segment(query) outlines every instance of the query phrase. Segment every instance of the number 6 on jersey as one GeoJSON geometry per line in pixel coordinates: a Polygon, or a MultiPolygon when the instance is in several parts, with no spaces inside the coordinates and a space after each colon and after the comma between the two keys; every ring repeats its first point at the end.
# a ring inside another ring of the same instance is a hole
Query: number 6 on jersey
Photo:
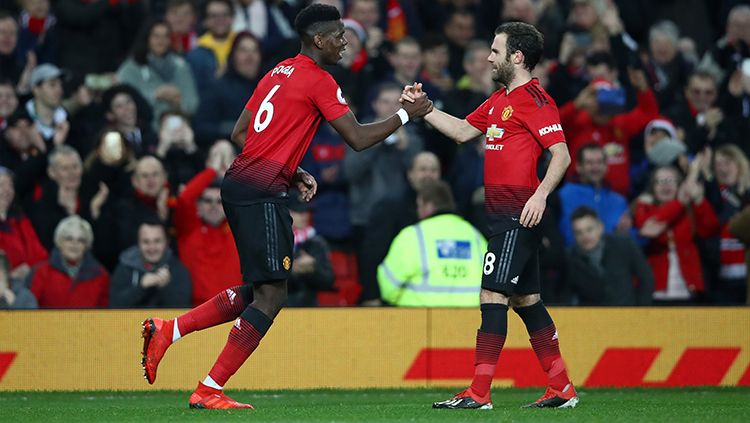
{"type": "Polygon", "coordinates": [[[257,133],[261,132],[266,129],[269,125],[273,117],[274,111],[274,107],[270,100],[280,87],[279,83],[272,88],[266,96],[261,103],[258,111],[256,114],[254,122],[254,129],[257,133]],[[264,116],[263,120],[261,122],[261,116],[264,116]]]}

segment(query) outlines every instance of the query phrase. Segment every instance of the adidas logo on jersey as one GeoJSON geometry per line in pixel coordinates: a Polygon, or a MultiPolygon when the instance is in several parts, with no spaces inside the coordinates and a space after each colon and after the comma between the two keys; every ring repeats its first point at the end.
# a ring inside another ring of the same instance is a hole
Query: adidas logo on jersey
{"type": "Polygon", "coordinates": [[[241,318],[237,318],[234,324],[234,327],[238,329],[239,330],[241,330],[241,318]]]}
{"type": "Polygon", "coordinates": [[[289,78],[292,74],[294,72],[295,68],[291,66],[276,66],[272,71],[271,76],[273,76],[277,74],[281,74],[285,75],[289,78]]]}
{"type": "Polygon", "coordinates": [[[511,283],[513,284],[517,284],[519,280],[519,276],[515,276],[515,277],[511,279],[511,283]]]}
{"type": "Polygon", "coordinates": [[[234,305],[234,301],[236,297],[236,293],[232,290],[231,289],[227,289],[226,292],[228,298],[231,305],[234,305]]]}
{"type": "Polygon", "coordinates": [[[555,132],[562,131],[562,128],[560,124],[552,124],[554,125],[549,125],[538,130],[540,136],[543,136],[550,133],[555,132]]]}

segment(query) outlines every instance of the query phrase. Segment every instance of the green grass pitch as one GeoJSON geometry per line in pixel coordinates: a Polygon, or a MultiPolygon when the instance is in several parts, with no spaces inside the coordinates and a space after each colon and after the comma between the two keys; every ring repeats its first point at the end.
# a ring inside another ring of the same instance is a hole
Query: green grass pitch
{"type": "Polygon", "coordinates": [[[622,389],[580,389],[579,394],[581,401],[576,409],[558,410],[521,409],[521,405],[536,399],[542,390],[516,389],[493,389],[494,410],[432,410],[431,402],[448,398],[457,390],[438,388],[426,389],[261,391],[227,391],[235,400],[253,403],[257,410],[190,410],[187,406],[188,392],[165,391],[129,392],[102,391],[90,392],[0,392],[0,422],[146,422],[151,423],[164,421],[323,422],[409,422],[504,421],[566,422],[607,421],[639,422],[676,421],[711,423],[722,423],[734,421],[750,422],[750,388],[622,389]]]}

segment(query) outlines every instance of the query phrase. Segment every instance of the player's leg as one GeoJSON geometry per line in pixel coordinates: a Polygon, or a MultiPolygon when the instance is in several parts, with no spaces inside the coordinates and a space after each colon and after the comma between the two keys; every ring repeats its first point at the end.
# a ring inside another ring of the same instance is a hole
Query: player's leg
{"type": "Polygon", "coordinates": [[[548,387],[544,394],[536,401],[527,407],[573,408],[577,404],[578,400],[575,389],[568,376],[567,369],[559,349],[558,333],[552,319],[542,301],[539,292],[539,271],[538,252],[536,252],[519,277],[518,293],[510,297],[510,304],[525,324],[530,337],[530,342],[542,368],[548,376],[548,387]]]}
{"type": "Polygon", "coordinates": [[[230,331],[227,343],[204,381],[199,383],[198,387],[191,396],[189,403],[191,408],[253,408],[247,404],[241,404],[227,397],[223,392],[223,388],[229,379],[244,363],[256,349],[272,324],[275,317],[281,309],[287,297],[287,281],[276,281],[256,285],[254,289],[255,299],[241,314],[230,331]]]}
{"type": "Polygon", "coordinates": [[[252,300],[252,292],[249,285],[243,285],[226,289],[207,301],[184,314],[172,320],[164,320],[157,318],[150,318],[145,320],[142,325],[142,335],[144,339],[142,358],[142,364],[146,380],[152,385],[155,381],[159,364],[169,346],[187,334],[231,321],[237,318],[252,300]]]}
{"type": "Polygon", "coordinates": [[[507,316],[509,296],[513,291],[513,286],[510,282],[509,275],[513,274],[513,268],[520,266],[517,262],[523,258],[511,253],[516,242],[517,230],[511,230],[490,239],[488,245],[488,251],[485,255],[483,272],[482,289],[480,296],[481,324],[476,337],[475,361],[474,365],[475,371],[470,387],[448,400],[432,404],[434,408],[474,408],[487,409],[492,408],[490,391],[498,360],[507,335],[507,316]]]}

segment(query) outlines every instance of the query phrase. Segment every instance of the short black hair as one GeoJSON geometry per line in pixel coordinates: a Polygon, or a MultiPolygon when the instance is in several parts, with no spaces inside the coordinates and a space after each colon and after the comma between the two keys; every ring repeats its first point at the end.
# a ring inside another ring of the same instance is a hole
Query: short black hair
{"type": "Polygon", "coordinates": [[[167,228],[165,224],[158,218],[154,216],[150,216],[142,219],[140,221],[137,228],[137,237],[142,226],[147,226],[158,227],[162,229],[164,233],[166,238],[169,239],[169,233],[167,228]]]}
{"type": "Polygon", "coordinates": [[[524,65],[530,71],[534,69],[541,59],[544,45],[544,36],[532,25],[521,22],[510,22],[499,25],[495,31],[495,35],[503,34],[507,34],[506,47],[507,51],[506,55],[509,56],[516,51],[521,51],[524,55],[524,65]]]}
{"type": "Polygon", "coordinates": [[[111,87],[104,91],[101,98],[101,103],[104,107],[106,113],[112,111],[112,103],[116,97],[120,94],[125,94],[131,97],[134,102],[136,101],[133,93],[134,89],[126,84],[119,84],[111,87]]]}
{"type": "Polygon", "coordinates": [[[447,46],[448,44],[446,38],[440,34],[433,33],[429,33],[420,39],[420,47],[423,52],[429,50],[443,46],[447,46]]]}
{"type": "Polygon", "coordinates": [[[596,66],[604,64],[611,70],[617,70],[617,62],[614,56],[610,53],[606,51],[595,51],[586,57],[586,64],[589,66],[596,66]]]}
{"type": "Polygon", "coordinates": [[[576,154],[576,159],[577,163],[583,162],[583,158],[586,151],[594,151],[594,150],[602,152],[604,155],[604,151],[602,146],[598,144],[594,143],[587,143],[579,148],[576,154]]]}
{"type": "Polygon", "coordinates": [[[332,21],[337,21],[341,19],[341,16],[337,8],[333,6],[321,4],[313,4],[301,10],[296,17],[294,23],[295,28],[301,38],[310,37],[316,32],[320,31],[320,24],[332,21]]]}
{"type": "Polygon", "coordinates": [[[596,220],[600,221],[600,218],[597,212],[592,208],[588,206],[580,206],[574,210],[571,216],[571,222],[587,217],[590,217],[596,220]]]}

